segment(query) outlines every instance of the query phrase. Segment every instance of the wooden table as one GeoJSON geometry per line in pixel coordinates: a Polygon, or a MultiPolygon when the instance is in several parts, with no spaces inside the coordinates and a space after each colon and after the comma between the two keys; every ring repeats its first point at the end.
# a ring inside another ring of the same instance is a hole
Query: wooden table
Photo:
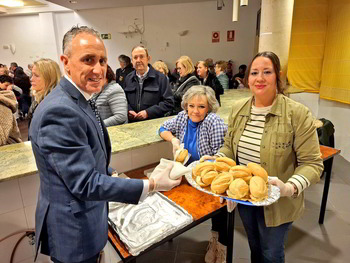
{"type": "Polygon", "coordinates": [[[326,207],[328,196],[329,189],[331,176],[333,162],[334,156],[338,155],[341,151],[337,149],[321,145],[320,144],[320,148],[324,165],[325,180],[323,193],[320,212],[319,220],[319,224],[323,224],[326,207]]]}
{"type": "MultiPolygon", "coordinates": [[[[219,198],[199,191],[188,184],[184,177],[182,183],[177,187],[167,192],[163,192],[163,194],[186,210],[193,218],[193,222],[169,236],[140,253],[139,256],[149,251],[181,234],[212,217],[222,211],[226,211],[226,205],[219,202],[219,198]]],[[[111,243],[115,248],[123,262],[135,262],[137,257],[132,256],[111,227],[109,228],[108,237],[111,243]]],[[[227,262],[232,263],[233,237],[234,216],[232,212],[229,217],[231,221],[229,225],[232,229],[231,236],[229,234],[229,240],[232,240],[228,245],[227,262]]],[[[135,178],[128,173],[127,173],[128,177],[135,178]]]]}

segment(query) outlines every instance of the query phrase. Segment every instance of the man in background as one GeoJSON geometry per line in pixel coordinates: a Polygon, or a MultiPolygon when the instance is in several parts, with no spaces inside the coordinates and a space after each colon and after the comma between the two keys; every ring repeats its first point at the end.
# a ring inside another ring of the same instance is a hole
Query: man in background
{"type": "Polygon", "coordinates": [[[132,48],[132,62],[135,70],[126,77],[124,90],[128,101],[128,114],[129,122],[133,122],[163,117],[170,113],[174,107],[174,99],[168,78],[163,74],[153,68],[149,63],[151,59],[146,48],[141,45],[132,48]]]}

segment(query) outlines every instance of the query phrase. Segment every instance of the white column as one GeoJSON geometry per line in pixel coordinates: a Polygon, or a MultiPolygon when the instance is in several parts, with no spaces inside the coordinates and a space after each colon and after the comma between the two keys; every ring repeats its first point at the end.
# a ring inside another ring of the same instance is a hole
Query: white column
{"type": "Polygon", "coordinates": [[[271,51],[277,54],[281,62],[282,76],[282,80],[285,81],[286,77],[291,34],[292,21],[294,4],[294,0],[262,0],[261,7],[260,39],[259,40],[259,52],[266,51],[271,51]]]}

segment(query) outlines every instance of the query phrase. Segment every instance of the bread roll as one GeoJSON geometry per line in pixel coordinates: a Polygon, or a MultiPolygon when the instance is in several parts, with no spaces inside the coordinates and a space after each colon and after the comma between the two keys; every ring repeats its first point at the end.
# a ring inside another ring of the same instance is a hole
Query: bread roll
{"type": "Polygon", "coordinates": [[[206,169],[201,172],[201,179],[203,183],[207,184],[211,184],[214,179],[218,176],[218,172],[216,171],[211,171],[206,169]]]}
{"type": "Polygon", "coordinates": [[[234,180],[237,179],[243,179],[248,185],[250,181],[250,180],[252,177],[253,176],[249,173],[247,173],[243,171],[232,171],[234,172],[229,171],[233,176],[234,180]]]}
{"type": "Polygon", "coordinates": [[[196,165],[193,171],[193,175],[198,176],[200,176],[202,171],[205,169],[210,170],[215,170],[215,166],[214,163],[210,162],[202,162],[204,163],[200,163],[196,165]]]}
{"type": "Polygon", "coordinates": [[[231,166],[235,166],[236,164],[236,163],[233,159],[226,157],[218,157],[217,159],[216,157],[216,162],[224,162],[230,166],[231,168],[231,166]]]}
{"type": "Polygon", "coordinates": [[[268,188],[266,183],[262,177],[258,176],[253,176],[250,181],[249,189],[250,191],[250,196],[253,202],[254,201],[261,201],[268,197],[268,188]]]}
{"type": "Polygon", "coordinates": [[[247,166],[251,171],[251,172],[254,176],[258,176],[261,177],[266,183],[268,180],[268,175],[265,169],[258,164],[254,163],[250,162],[252,163],[248,163],[247,166]]]}
{"type": "Polygon", "coordinates": [[[243,179],[239,178],[237,179],[236,179],[230,184],[229,189],[230,193],[232,194],[232,198],[236,199],[240,199],[247,198],[247,197],[249,193],[249,186],[243,179]]]}
{"type": "Polygon", "coordinates": [[[228,172],[230,170],[231,166],[224,162],[214,162],[216,171],[221,172],[228,172]]]}
{"type": "Polygon", "coordinates": [[[232,172],[237,172],[235,171],[243,172],[249,175],[253,175],[251,174],[251,170],[246,166],[242,165],[237,165],[232,167],[231,167],[229,171],[232,172]]]}
{"type": "Polygon", "coordinates": [[[183,163],[185,160],[188,154],[188,150],[186,149],[182,149],[184,150],[181,150],[176,159],[177,162],[183,163]]]}
{"type": "Polygon", "coordinates": [[[233,180],[233,176],[229,173],[227,172],[225,172],[220,174],[212,181],[211,185],[211,189],[213,193],[220,194],[224,193],[226,191],[233,180]]]}
{"type": "Polygon", "coordinates": [[[205,187],[210,185],[211,184],[206,184],[201,180],[201,176],[197,176],[196,179],[196,183],[201,187],[205,187]]]}

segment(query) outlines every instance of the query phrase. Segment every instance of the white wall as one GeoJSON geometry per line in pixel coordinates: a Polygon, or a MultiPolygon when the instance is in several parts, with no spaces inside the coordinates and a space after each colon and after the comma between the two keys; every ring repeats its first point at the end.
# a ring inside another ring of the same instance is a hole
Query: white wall
{"type": "Polygon", "coordinates": [[[250,2],[248,7],[240,7],[239,12],[239,22],[232,22],[232,1],[225,1],[226,6],[220,11],[216,10],[216,1],[194,3],[162,5],[139,7],[84,10],[74,12],[42,14],[34,14],[23,16],[0,17],[1,26],[0,31],[1,36],[0,45],[0,62],[9,65],[10,62],[14,61],[23,66],[41,57],[49,57],[57,61],[61,51],[61,44],[64,33],[75,24],[92,26],[102,33],[112,33],[112,40],[104,40],[108,51],[109,63],[114,70],[118,67],[117,58],[122,53],[130,55],[132,46],[140,43],[141,37],[137,34],[127,38],[118,32],[126,32],[137,18],[137,24],[145,26],[144,41],[149,49],[153,61],[161,59],[167,62],[172,69],[176,60],[182,55],[189,55],[195,61],[210,57],[216,60],[226,60],[233,59],[236,63],[236,67],[243,63],[248,64],[253,54],[255,37],[256,15],[260,7],[260,1],[255,0],[250,2]],[[235,42],[226,42],[226,30],[236,30],[235,42]],[[11,54],[10,50],[4,50],[1,46],[15,42],[17,49],[16,55],[11,54]],[[211,37],[212,31],[220,31],[221,37],[220,43],[211,43],[211,37]],[[180,37],[177,33],[184,30],[189,30],[188,35],[180,37]]]}
{"type": "Polygon", "coordinates": [[[349,131],[350,123],[350,105],[337,102],[330,101],[319,98],[319,94],[313,93],[299,93],[295,94],[291,94],[291,98],[301,103],[309,108],[313,115],[317,118],[324,118],[330,120],[333,124],[335,128],[335,148],[339,149],[341,150],[341,154],[346,160],[350,161],[350,135],[349,131]]]}

